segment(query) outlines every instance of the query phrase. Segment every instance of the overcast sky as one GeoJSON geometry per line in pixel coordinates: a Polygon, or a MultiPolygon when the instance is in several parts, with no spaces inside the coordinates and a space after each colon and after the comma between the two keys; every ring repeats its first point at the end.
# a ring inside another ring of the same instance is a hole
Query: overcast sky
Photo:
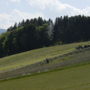
{"type": "Polygon", "coordinates": [[[61,16],[67,15],[71,16],[76,15],[82,14],[80,15],[85,15],[89,16],[90,14],[90,0],[0,0],[0,28],[4,28],[6,29],[10,26],[14,24],[16,22],[22,21],[24,19],[28,19],[40,16],[46,19],[50,18],[54,20],[56,17],[61,16]]]}

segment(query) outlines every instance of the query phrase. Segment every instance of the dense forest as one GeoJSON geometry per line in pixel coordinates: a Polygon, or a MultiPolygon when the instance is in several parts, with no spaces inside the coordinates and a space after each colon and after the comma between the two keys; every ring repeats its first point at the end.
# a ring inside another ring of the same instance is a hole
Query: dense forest
{"type": "Polygon", "coordinates": [[[90,17],[78,15],[79,16],[74,16],[70,17],[66,16],[62,17],[57,17],[55,21],[53,22],[51,19],[47,20],[40,18],[42,17],[37,18],[24,20],[21,22],[17,24],[16,22],[15,25],[7,29],[7,32],[0,35],[0,57],[2,57],[10,55],[17,53],[18,53],[30,50],[47,46],[59,44],[71,43],[73,42],[86,41],[90,40],[90,17]]]}

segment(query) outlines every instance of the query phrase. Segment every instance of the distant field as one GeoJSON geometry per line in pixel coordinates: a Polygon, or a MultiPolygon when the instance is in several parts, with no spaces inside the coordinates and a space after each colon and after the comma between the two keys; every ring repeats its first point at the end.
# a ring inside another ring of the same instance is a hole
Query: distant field
{"type": "Polygon", "coordinates": [[[76,47],[79,45],[90,44],[90,42],[83,42],[79,43],[76,43],[64,45],[60,45],[49,47],[47,47],[39,49],[33,50],[26,52],[10,56],[3,58],[0,59],[0,72],[3,71],[11,70],[25,66],[36,63],[37,62],[45,60],[47,58],[52,58],[56,56],[65,54],[71,52],[75,50],[75,46],[76,47]]]}
{"type": "Polygon", "coordinates": [[[0,84],[0,90],[90,90],[90,64],[85,65],[76,67],[69,68],[62,70],[56,70],[51,72],[43,73],[37,75],[25,77],[18,79],[14,79],[6,81],[1,81],[0,84]]]}

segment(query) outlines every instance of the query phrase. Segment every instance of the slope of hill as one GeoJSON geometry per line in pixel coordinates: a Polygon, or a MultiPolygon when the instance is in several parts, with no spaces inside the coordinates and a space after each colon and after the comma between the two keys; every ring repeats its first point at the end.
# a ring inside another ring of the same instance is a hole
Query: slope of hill
{"type": "MultiPolygon", "coordinates": [[[[27,74],[30,70],[30,67],[28,72],[26,69],[27,69],[27,66],[31,67],[31,65],[43,62],[45,62],[46,59],[52,59],[50,60],[55,59],[55,60],[53,60],[54,64],[57,63],[57,64],[61,62],[63,61],[61,60],[72,60],[72,58],[70,59],[69,55],[67,58],[67,54],[64,58],[64,59],[61,57],[59,56],[62,56],[66,54],[71,53],[76,51],[76,47],[79,45],[85,45],[90,44],[90,42],[83,42],[79,43],[76,43],[64,45],[60,45],[56,46],[48,47],[43,48],[30,51],[18,54],[3,58],[0,59],[0,75],[1,73],[0,78],[2,78],[1,76],[5,76],[1,74],[2,73],[4,73],[11,72],[12,74],[13,70],[16,70],[16,74],[18,69],[19,70],[20,68],[20,71],[23,71],[22,75],[23,73],[24,75],[24,71],[27,71],[27,74]],[[57,58],[59,60],[56,60],[57,58]],[[22,67],[24,69],[21,69],[22,67]]],[[[87,53],[89,53],[88,50],[87,53]]],[[[51,63],[53,64],[51,61],[50,65],[51,63]]],[[[21,75],[20,73],[19,77],[21,75]]],[[[75,58],[77,57],[72,57],[75,58]]],[[[37,66],[36,64],[35,66],[37,66]]],[[[9,77],[11,77],[10,75],[9,77]]],[[[6,79],[6,76],[5,77],[6,79]]]]}
{"type": "Polygon", "coordinates": [[[22,67],[32,64],[45,60],[47,58],[51,58],[61,55],[71,52],[75,50],[75,46],[76,48],[79,44],[80,45],[90,44],[90,42],[83,42],[79,43],[76,43],[64,45],[56,45],[58,46],[47,47],[43,48],[30,51],[14,55],[3,58],[0,59],[0,72],[3,71],[11,70],[22,67]]]}
{"type": "Polygon", "coordinates": [[[0,89],[3,90],[90,90],[90,64],[85,64],[87,65],[82,65],[68,68],[60,70],[55,70],[51,72],[44,73],[38,74],[31,76],[24,77],[20,78],[14,79],[3,81],[0,82],[0,89]]]}
{"type": "Polygon", "coordinates": [[[37,73],[45,72],[50,71],[56,69],[62,69],[73,66],[88,64],[90,63],[90,48],[87,48],[87,49],[72,51],[74,52],[69,52],[65,54],[55,57],[44,60],[37,63],[32,64],[22,67],[11,70],[10,71],[0,72],[0,79],[4,80],[2,79],[8,79],[13,78],[20,77],[28,75],[31,75],[37,73]]]}
{"type": "Polygon", "coordinates": [[[0,79],[4,79],[2,80],[0,80],[0,89],[5,90],[31,90],[61,90],[88,90],[90,89],[89,84],[90,86],[90,80],[89,82],[90,76],[89,70],[90,68],[90,48],[86,48],[79,50],[76,49],[77,46],[82,45],[90,45],[90,42],[82,42],[80,43],[76,43],[58,46],[47,47],[26,52],[18,54],[3,58],[0,59],[0,79]],[[47,62],[45,61],[50,60],[47,62]]]}
{"type": "Polygon", "coordinates": [[[79,67],[75,67],[67,69],[54,71],[53,72],[43,73],[38,75],[25,77],[23,78],[10,80],[2,82],[0,82],[0,89],[3,90],[90,90],[90,64],[86,65],[84,65],[79,67]]]}

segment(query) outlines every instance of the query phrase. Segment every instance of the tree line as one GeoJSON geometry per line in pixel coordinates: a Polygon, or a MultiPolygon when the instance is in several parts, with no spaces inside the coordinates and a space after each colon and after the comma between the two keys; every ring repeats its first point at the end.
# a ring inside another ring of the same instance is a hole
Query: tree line
{"type": "Polygon", "coordinates": [[[54,23],[51,19],[47,20],[40,18],[42,17],[32,19],[22,20],[23,21],[17,24],[16,22],[15,25],[8,28],[6,33],[1,34],[0,37],[0,57],[2,57],[10,55],[17,53],[18,53],[30,50],[47,46],[49,46],[57,44],[61,44],[77,42],[82,41],[86,41],[90,40],[90,17],[78,15],[79,16],[74,16],[70,17],[66,16],[62,17],[57,17],[54,23]]]}

